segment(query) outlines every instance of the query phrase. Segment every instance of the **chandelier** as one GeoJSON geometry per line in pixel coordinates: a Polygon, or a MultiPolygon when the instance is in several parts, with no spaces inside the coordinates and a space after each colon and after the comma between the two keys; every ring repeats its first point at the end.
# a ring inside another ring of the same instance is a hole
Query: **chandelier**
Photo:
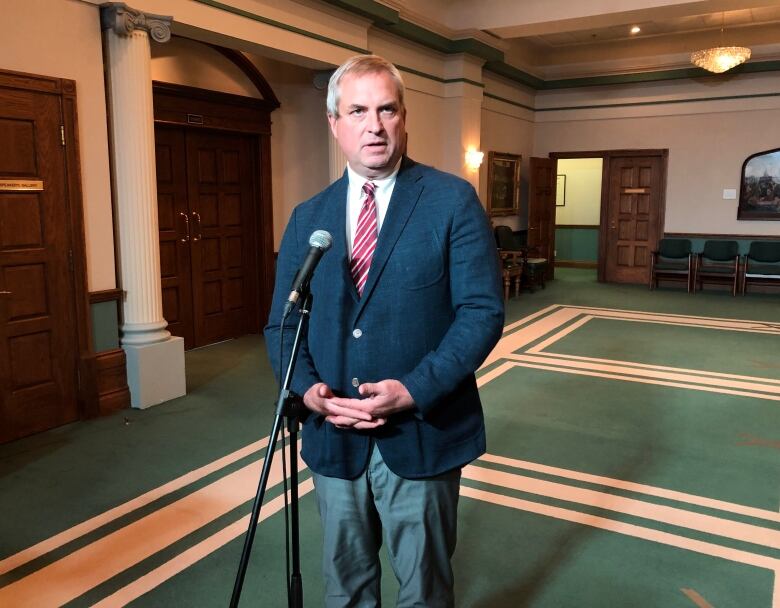
{"type": "Polygon", "coordinates": [[[725,47],[721,46],[695,51],[691,55],[691,61],[694,65],[714,73],[722,73],[735,67],[747,61],[751,56],[751,51],[748,47],[730,46],[725,47]]]}

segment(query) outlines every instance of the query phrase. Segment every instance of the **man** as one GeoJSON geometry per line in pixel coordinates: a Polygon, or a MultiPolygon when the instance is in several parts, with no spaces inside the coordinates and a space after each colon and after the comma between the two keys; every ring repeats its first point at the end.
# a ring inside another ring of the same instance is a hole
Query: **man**
{"type": "MultiPolygon", "coordinates": [[[[289,287],[308,250],[308,238],[314,230],[327,230],[333,237],[333,249],[324,255],[311,281],[313,304],[307,338],[301,349],[292,384],[311,413],[303,424],[302,455],[312,472],[324,533],[323,569],[327,607],[380,606],[380,565],[378,554],[383,538],[400,588],[397,606],[453,607],[453,577],[450,562],[455,547],[458,491],[461,467],[485,452],[484,423],[474,373],[500,337],[504,318],[496,247],[486,217],[473,188],[464,180],[416,163],[403,155],[406,144],[404,86],[396,67],[377,56],[357,56],[344,63],[330,79],[327,104],[330,127],[349,163],[344,176],[318,195],[298,206],[291,216],[280,249],[274,298],[266,335],[268,351],[278,375],[279,325],[289,287]]],[[[285,334],[285,356],[289,356],[297,319],[291,314],[285,334]]]]}

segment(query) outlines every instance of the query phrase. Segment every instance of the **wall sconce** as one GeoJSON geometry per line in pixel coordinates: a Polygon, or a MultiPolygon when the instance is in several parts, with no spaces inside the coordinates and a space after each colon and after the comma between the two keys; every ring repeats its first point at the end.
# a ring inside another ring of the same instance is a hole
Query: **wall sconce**
{"type": "Polygon", "coordinates": [[[483,161],[484,153],[473,148],[469,148],[466,152],[465,157],[465,161],[468,168],[472,170],[478,170],[481,165],[483,161]]]}

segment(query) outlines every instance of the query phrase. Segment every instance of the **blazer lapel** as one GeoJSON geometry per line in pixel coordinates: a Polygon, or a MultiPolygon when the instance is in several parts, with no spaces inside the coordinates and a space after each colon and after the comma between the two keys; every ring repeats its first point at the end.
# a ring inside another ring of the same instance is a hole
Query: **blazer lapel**
{"type": "Polygon", "coordinates": [[[376,249],[371,264],[366,284],[359,305],[358,313],[359,315],[371,295],[376,284],[380,277],[390,255],[420,197],[422,186],[418,183],[421,176],[416,163],[404,156],[396,181],[385,218],[379,235],[376,249]]]}
{"type": "Polygon", "coordinates": [[[341,274],[341,278],[346,284],[347,291],[351,294],[353,299],[358,302],[359,298],[351,276],[348,247],[346,240],[346,225],[347,195],[349,182],[346,170],[341,178],[335,182],[326,200],[321,218],[323,229],[327,230],[333,237],[333,250],[329,255],[337,257],[338,272],[341,274]]]}

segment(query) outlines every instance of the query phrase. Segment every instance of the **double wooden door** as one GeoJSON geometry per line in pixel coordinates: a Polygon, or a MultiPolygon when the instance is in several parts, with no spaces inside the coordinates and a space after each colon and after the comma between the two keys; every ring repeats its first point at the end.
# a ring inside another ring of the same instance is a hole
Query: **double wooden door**
{"type": "Polygon", "coordinates": [[[77,420],[79,416],[77,397],[78,342],[72,269],[72,246],[61,102],[58,96],[34,91],[0,87],[0,239],[0,443],[77,420]]]}
{"type": "Polygon", "coordinates": [[[185,348],[198,347],[259,330],[257,312],[258,292],[256,211],[254,207],[253,136],[178,127],[157,126],[155,130],[163,313],[171,333],[185,338],[185,348]]]}
{"type": "Polygon", "coordinates": [[[604,255],[604,278],[607,282],[628,283],[645,283],[649,280],[650,262],[650,253],[657,243],[663,228],[663,208],[666,161],[665,154],[642,156],[638,155],[612,156],[608,158],[608,191],[606,199],[606,226],[602,223],[602,238],[605,242],[604,255]]]}

